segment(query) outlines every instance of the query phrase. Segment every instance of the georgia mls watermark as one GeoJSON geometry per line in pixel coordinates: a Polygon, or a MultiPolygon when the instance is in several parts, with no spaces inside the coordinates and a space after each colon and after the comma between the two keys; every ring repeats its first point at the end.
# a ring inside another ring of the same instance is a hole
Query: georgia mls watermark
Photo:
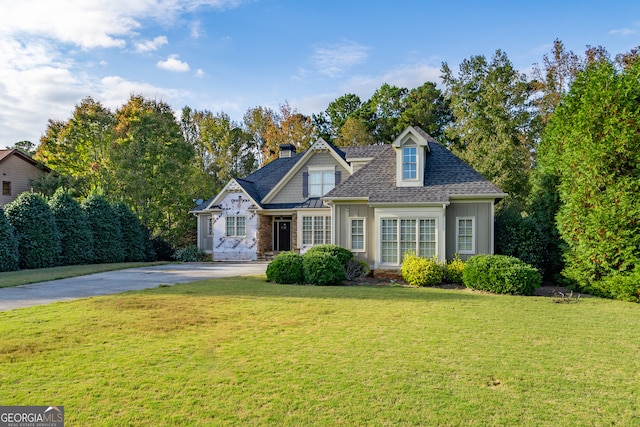
{"type": "Polygon", "coordinates": [[[64,406],[0,406],[0,427],[64,427],[64,406]]]}

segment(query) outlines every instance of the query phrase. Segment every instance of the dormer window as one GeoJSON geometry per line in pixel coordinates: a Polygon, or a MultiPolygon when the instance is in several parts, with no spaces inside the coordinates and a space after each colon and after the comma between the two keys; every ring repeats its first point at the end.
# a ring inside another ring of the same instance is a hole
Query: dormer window
{"type": "Polygon", "coordinates": [[[392,145],[395,149],[396,165],[396,187],[419,187],[424,185],[425,177],[426,157],[429,150],[428,139],[432,139],[429,135],[410,126],[393,141],[392,145]]]}
{"type": "Polygon", "coordinates": [[[417,147],[405,147],[402,149],[403,163],[403,180],[413,180],[417,179],[417,147]]]}

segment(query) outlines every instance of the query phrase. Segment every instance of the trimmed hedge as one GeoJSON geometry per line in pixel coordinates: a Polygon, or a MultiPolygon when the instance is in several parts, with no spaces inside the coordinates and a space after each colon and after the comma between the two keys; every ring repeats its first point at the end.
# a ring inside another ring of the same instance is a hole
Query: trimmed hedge
{"type": "Polygon", "coordinates": [[[463,273],[463,283],[468,288],[502,294],[527,295],[532,295],[541,284],[541,276],[537,269],[514,257],[502,255],[477,255],[467,260],[463,273]]]}
{"type": "Polygon", "coordinates": [[[5,213],[8,220],[14,228],[18,242],[19,262],[20,268],[31,269],[52,267],[56,265],[60,251],[60,238],[53,213],[42,196],[31,192],[24,192],[19,195],[17,199],[5,206],[5,213]]]}
{"type": "Polygon", "coordinates": [[[76,265],[93,263],[94,258],[93,235],[84,211],[68,190],[60,188],[55,193],[49,203],[50,208],[53,213],[60,236],[61,251],[59,257],[59,265],[76,265]]]}
{"type": "Polygon", "coordinates": [[[104,195],[91,194],[82,202],[82,207],[86,213],[94,238],[94,246],[95,262],[100,263],[111,263],[120,262],[124,261],[123,240],[119,216],[104,195]]]}
{"type": "Polygon", "coordinates": [[[408,283],[414,286],[431,286],[436,285],[442,282],[444,275],[441,265],[434,259],[429,259],[417,256],[413,253],[410,252],[405,255],[401,268],[401,273],[404,280],[408,283]]]}
{"type": "Polygon", "coordinates": [[[320,251],[310,252],[305,253],[303,257],[304,282],[310,284],[322,286],[340,285],[346,277],[345,269],[338,257],[329,253],[320,251]]]}
{"type": "Polygon", "coordinates": [[[0,272],[11,271],[17,270],[19,265],[18,246],[18,242],[15,236],[13,227],[9,222],[5,215],[4,210],[0,206],[0,272]]]}
{"type": "Polygon", "coordinates": [[[268,281],[283,284],[300,284],[304,282],[303,265],[303,261],[302,256],[294,252],[283,252],[278,254],[267,267],[266,276],[268,281]]]}
{"type": "Polygon", "coordinates": [[[123,239],[122,244],[124,261],[129,262],[138,262],[146,260],[146,235],[140,222],[138,217],[125,203],[120,201],[113,204],[114,212],[118,215],[123,239]]]}
{"type": "Polygon", "coordinates": [[[343,267],[346,268],[348,263],[354,256],[352,252],[347,249],[337,245],[329,244],[324,244],[311,247],[305,254],[305,257],[307,254],[314,255],[312,254],[323,253],[328,254],[336,257],[343,267]]]}

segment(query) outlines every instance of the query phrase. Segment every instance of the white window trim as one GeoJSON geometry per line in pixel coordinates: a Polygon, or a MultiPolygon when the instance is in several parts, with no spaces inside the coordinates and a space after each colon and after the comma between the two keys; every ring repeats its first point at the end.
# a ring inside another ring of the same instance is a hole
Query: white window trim
{"type": "Polygon", "coordinates": [[[419,254],[420,240],[420,220],[435,220],[435,255],[438,256],[440,245],[440,241],[438,233],[439,219],[437,216],[415,216],[417,217],[409,216],[386,216],[380,218],[378,225],[381,229],[382,225],[382,220],[397,220],[396,229],[397,242],[396,245],[396,255],[397,263],[382,262],[382,246],[380,246],[380,252],[379,259],[381,260],[380,264],[384,266],[397,266],[402,264],[402,253],[401,255],[402,238],[401,225],[403,220],[413,220],[416,222],[415,227],[415,238],[416,236],[415,247],[413,250],[415,254],[419,254]]]}
{"type": "Polygon", "coordinates": [[[475,217],[471,216],[465,217],[456,217],[455,230],[456,228],[456,252],[459,254],[471,255],[476,253],[476,235],[477,237],[476,228],[476,221],[475,217]],[[461,250],[460,247],[459,233],[460,229],[459,225],[461,220],[462,222],[467,220],[471,220],[472,238],[472,246],[471,250],[461,250]]]}
{"type": "Polygon", "coordinates": [[[331,243],[331,234],[333,227],[332,219],[331,216],[324,213],[319,213],[317,214],[312,213],[305,215],[300,215],[300,222],[299,227],[300,233],[300,247],[310,247],[322,244],[326,244],[331,243]],[[323,225],[322,231],[323,235],[323,243],[315,243],[316,229],[316,223],[315,218],[322,217],[323,219],[322,223],[323,225]],[[304,218],[311,218],[311,243],[305,243],[304,240],[304,218]],[[331,228],[329,231],[329,236],[327,236],[327,224],[331,228]]]}
{"type": "Polygon", "coordinates": [[[407,146],[403,146],[401,150],[402,160],[402,181],[418,181],[418,175],[419,151],[417,146],[413,145],[409,145],[407,146]],[[416,152],[414,154],[415,158],[415,162],[409,163],[405,163],[404,158],[405,160],[405,150],[412,149],[416,152]],[[405,166],[409,164],[415,165],[415,172],[414,170],[415,177],[411,178],[405,178],[405,166]]]}
{"type": "Polygon", "coordinates": [[[233,238],[246,237],[247,224],[247,220],[246,216],[240,215],[236,216],[225,216],[225,238],[233,238]],[[237,234],[238,229],[237,222],[238,218],[244,218],[244,234],[237,234]],[[229,220],[233,220],[233,226],[234,234],[227,234],[228,230],[229,230],[228,223],[229,220]]]}
{"type": "Polygon", "coordinates": [[[323,178],[325,173],[331,173],[332,175],[331,179],[332,179],[331,183],[333,187],[325,192],[325,194],[329,191],[335,187],[335,167],[310,166],[307,168],[308,178],[307,189],[309,197],[321,197],[325,195],[311,192],[311,173],[320,173],[321,177],[321,193],[324,189],[325,185],[323,178]]]}
{"type": "Polygon", "coordinates": [[[350,250],[357,253],[362,253],[366,252],[367,243],[366,222],[366,217],[349,217],[349,224],[348,243],[350,250]],[[353,247],[352,240],[353,236],[352,231],[352,224],[354,220],[361,220],[363,225],[363,234],[362,232],[363,240],[363,249],[354,249],[353,247]]]}

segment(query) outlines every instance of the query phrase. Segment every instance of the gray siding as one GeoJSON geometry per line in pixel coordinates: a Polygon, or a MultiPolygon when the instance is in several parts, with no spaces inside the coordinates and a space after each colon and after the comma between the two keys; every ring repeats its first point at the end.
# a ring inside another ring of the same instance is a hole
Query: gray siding
{"type": "Polygon", "coordinates": [[[307,161],[284,186],[269,203],[301,203],[307,199],[303,196],[303,173],[307,171],[309,166],[314,167],[333,167],[337,170],[341,170],[341,180],[345,179],[351,174],[346,169],[339,165],[335,158],[327,152],[318,152],[312,154],[307,161]]]}
{"type": "Polygon", "coordinates": [[[357,259],[364,260],[371,266],[374,264],[375,242],[375,213],[373,208],[364,203],[355,204],[342,204],[336,205],[335,232],[336,240],[336,244],[349,249],[350,237],[350,218],[365,218],[365,252],[355,252],[354,254],[357,259]]]}
{"type": "Polygon", "coordinates": [[[213,236],[208,233],[209,225],[209,220],[212,219],[212,215],[210,213],[208,214],[198,215],[198,225],[199,229],[198,238],[198,247],[207,253],[211,253],[213,248],[213,236]]]}
{"type": "MultiPolygon", "coordinates": [[[[446,222],[446,258],[451,260],[456,252],[456,218],[461,217],[471,217],[475,218],[475,235],[476,241],[475,254],[489,254],[493,253],[493,239],[492,232],[493,228],[492,207],[493,201],[486,202],[453,202],[447,207],[446,222]]],[[[465,260],[473,254],[462,255],[461,253],[460,257],[465,260]]]]}

